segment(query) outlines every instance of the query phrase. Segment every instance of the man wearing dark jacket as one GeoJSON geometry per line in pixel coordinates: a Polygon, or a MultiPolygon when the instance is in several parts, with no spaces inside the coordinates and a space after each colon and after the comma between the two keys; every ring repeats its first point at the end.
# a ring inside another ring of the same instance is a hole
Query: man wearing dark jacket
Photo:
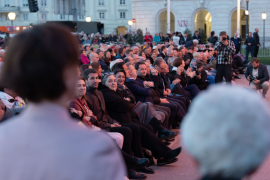
{"type": "Polygon", "coordinates": [[[245,42],[246,48],[246,55],[245,59],[246,59],[244,63],[247,64],[248,62],[248,56],[250,51],[252,58],[254,57],[254,53],[255,45],[256,44],[255,40],[252,36],[252,34],[250,31],[249,36],[246,40],[245,42]]]}
{"type": "Polygon", "coordinates": [[[184,35],[182,39],[180,39],[182,45],[187,44],[185,43],[191,40],[192,39],[188,38],[187,33],[184,33],[184,35]]]}
{"type": "Polygon", "coordinates": [[[208,42],[214,45],[215,45],[217,41],[217,37],[215,37],[215,32],[213,31],[212,30],[211,35],[208,39],[208,42]]]}
{"type": "Polygon", "coordinates": [[[193,84],[197,85],[197,87],[201,90],[205,90],[207,87],[206,81],[207,79],[207,74],[203,69],[203,64],[201,62],[197,62],[196,67],[197,65],[197,70],[196,74],[198,71],[198,75],[197,73],[196,76],[191,79],[190,78],[189,84],[193,84]]]}
{"type": "Polygon", "coordinates": [[[259,53],[259,47],[261,46],[260,43],[259,33],[258,35],[259,30],[260,29],[256,28],[254,34],[253,32],[253,36],[255,40],[255,46],[254,53],[254,57],[257,57],[258,51],[259,53]]]}
{"type": "Polygon", "coordinates": [[[234,42],[235,47],[236,51],[235,54],[238,54],[240,52],[241,48],[241,43],[242,39],[237,37],[238,36],[236,32],[234,35],[235,36],[231,38],[231,41],[234,42]]]}
{"type": "Polygon", "coordinates": [[[259,63],[259,59],[258,59],[254,57],[251,61],[251,63],[247,68],[247,70],[245,76],[250,83],[249,85],[250,89],[258,90],[259,89],[263,89],[262,96],[264,99],[267,92],[269,89],[269,74],[266,66],[262,64],[259,63]]]}
{"type": "Polygon", "coordinates": [[[202,44],[201,37],[199,34],[199,32],[200,31],[196,30],[194,36],[193,35],[193,40],[196,39],[199,41],[199,44],[202,44]]]}

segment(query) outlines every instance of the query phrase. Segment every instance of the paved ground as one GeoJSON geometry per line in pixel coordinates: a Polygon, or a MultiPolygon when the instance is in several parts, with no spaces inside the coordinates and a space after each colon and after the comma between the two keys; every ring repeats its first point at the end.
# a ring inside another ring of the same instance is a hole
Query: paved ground
{"type": "MultiPolygon", "coordinates": [[[[156,173],[152,175],[148,175],[148,180],[196,180],[200,177],[196,167],[189,155],[183,150],[179,156],[178,157],[179,161],[171,165],[163,166],[161,167],[157,166],[153,166],[153,168],[156,172],[156,173]]],[[[265,161],[263,164],[256,173],[252,176],[244,180],[270,180],[270,154],[269,156],[265,161]]],[[[170,145],[170,148],[174,149],[180,146],[181,144],[181,134],[176,137],[176,138],[174,142],[170,145]]],[[[244,87],[248,87],[248,83],[245,79],[243,75],[240,75],[241,79],[240,80],[236,80],[236,85],[239,85],[244,87]]],[[[270,105],[270,93],[268,93],[266,97],[266,99],[269,103],[270,105]]],[[[270,73],[270,66],[268,66],[268,69],[270,73]]]]}

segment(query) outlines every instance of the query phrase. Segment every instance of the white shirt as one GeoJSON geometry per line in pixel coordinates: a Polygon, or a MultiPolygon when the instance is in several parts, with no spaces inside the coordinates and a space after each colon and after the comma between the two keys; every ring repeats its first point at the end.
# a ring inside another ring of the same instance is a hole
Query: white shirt
{"type": "Polygon", "coordinates": [[[254,69],[253,67],[252,76],[255,78],[259,77],[258,76],[258,69],[260,68],[254,69]]]}
{"type": "Polygon", "coordinates": [[[180,37],[176,36],[173,36],[173,43],[174,41],[175,45],[179,45],[179,43],[180,37]]]}
{"type": "Polygon", "coordinates": [[[125,167],[119,149],[114,141],[105,132],[95,132],[77,125],[76,121],[71,118],[67,110],[61,106],[51,103],[44,103],[40,104],[29,104],[21,114],[0,124],[0,180],[16,180],[20,179],[31,180],[64,180],[68,179],[85,180],[122,180],[126,174],[125,167]]]}

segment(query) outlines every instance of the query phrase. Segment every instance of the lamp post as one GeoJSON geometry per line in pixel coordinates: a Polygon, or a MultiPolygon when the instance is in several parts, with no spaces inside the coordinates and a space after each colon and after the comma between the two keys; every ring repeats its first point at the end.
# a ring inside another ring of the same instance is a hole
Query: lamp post
{"type": "Polygon", "coordinates": [[[267,16],[268,15],[264,12],[262,15],[263,23],[263,30],[264,28],[263,33],[263,48],[265,48],[265,20],[267,16]]]}
{"type": "Polygon", "coordinates": [[[128,21],[129,29],[130,33],[132,30],[131,28],[133,23],[132,20],[130,20],[128,21]]]}
{"type": "Polygon", "coordinates": [[[91,17],[86,17],[86,22],[91,22],[91,17]]]}
{"type": "Polygon", "coordinates": [[[12,31],[12,35],[13,33],[13,21],[15,20],[16,16],[17,15],[13,12],[9,12],[11,13],[8,13],[8,17],[10,21],[11,19],[12,31]]]}
{"type": "Polygon", "coordinates": [[[246,37],[248,37],[249,31],[249,15],[248,6],[249,0],[246,0],[246,8],[245,12],[246,18],[246,37]]]}

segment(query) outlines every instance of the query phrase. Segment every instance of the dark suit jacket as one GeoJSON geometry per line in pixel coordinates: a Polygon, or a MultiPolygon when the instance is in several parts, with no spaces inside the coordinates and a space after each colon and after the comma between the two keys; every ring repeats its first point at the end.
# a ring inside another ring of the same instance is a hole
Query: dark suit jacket
{"type": "Polygon", "coordinates": [[[163,52],[161,52],[160,55],[164,60],[166,56],[166,55],[163,54],[163,52]]]}
{"type": "MultiPolygon", "coordinates": [[[[241,47],[241,40],[242,42],[241,38],[237,38],[238,43],[237,41],[238,46],[239,47],[235,49],[240,49],[241,47]]],[[[231,41],[234,42],[234,37],[231,37],[231,41]]],[[[236,48],[236,43],[235,46],[236,48]]]]}
{"type": "Polygon", "coordinates": [[[217,40],[215,37],[212,36],[208,38],[208,42],[214,45],[216,44],[217,40]]]}
{"type": "Polygon", "coordinates": [[[250,50],[254,50],[255,46],[256,43],[254,38],[252,37],[253,38],[248,37],[245,42],[246,48],[246,49],[250,50]],[[248,43],[251,43],[251,45],[248,45],[248,43]]]}
{"type": "Polygon", "coordinates": [[[187,37],[186,41],[184,37],[180,39],[180,44],[185,45],[183,44],[187,44],[185,43],[191,40],[191,39],[187,37]]]}
{"type": "Polygon", "coordinates": [[[253,35],[253,37],[255,40],[256,45],[260,44],[260,39],[258,33],[254,32],[253,35]]]}
{"type": "MultiPolygon", "coordinates": [[[[257,79],[261,81],[260,82],[261,84],[266,81],[269,81],[269,75],[266,65],[260,64],[259,63],[258,75],[257,79]]],[[[253,67],[250,63],[249,66],[248,65],[247,70],[245,75],[246,79],[248,76],[252,76],[253,67]]]]}
{"type": "Polygon", "coordinates": [[[198,79],[197,76],[196,76],[191,79],[190,78],[189,84],[193,84],[197,85],[200,90],[203,90],[207,88],[206,79],[207,81],[207,74],[203,69],[201,72],[201,79],[198,79]]]}
{"type": "Polygon", "coordinates": [[[185,44],[186,49],[187,48],[193,46],[193,41],[191,39],[189,42],[188,40],[185,44]]]}
{"type": "Polygon", "coordinates": [[[196,39],[200,42],[198,43],[201,44],[202,43],[201,39],[202,39],[200,35],[198,35],[198,38],[195,34],[193,37],[193,40],[196,39]]]}

